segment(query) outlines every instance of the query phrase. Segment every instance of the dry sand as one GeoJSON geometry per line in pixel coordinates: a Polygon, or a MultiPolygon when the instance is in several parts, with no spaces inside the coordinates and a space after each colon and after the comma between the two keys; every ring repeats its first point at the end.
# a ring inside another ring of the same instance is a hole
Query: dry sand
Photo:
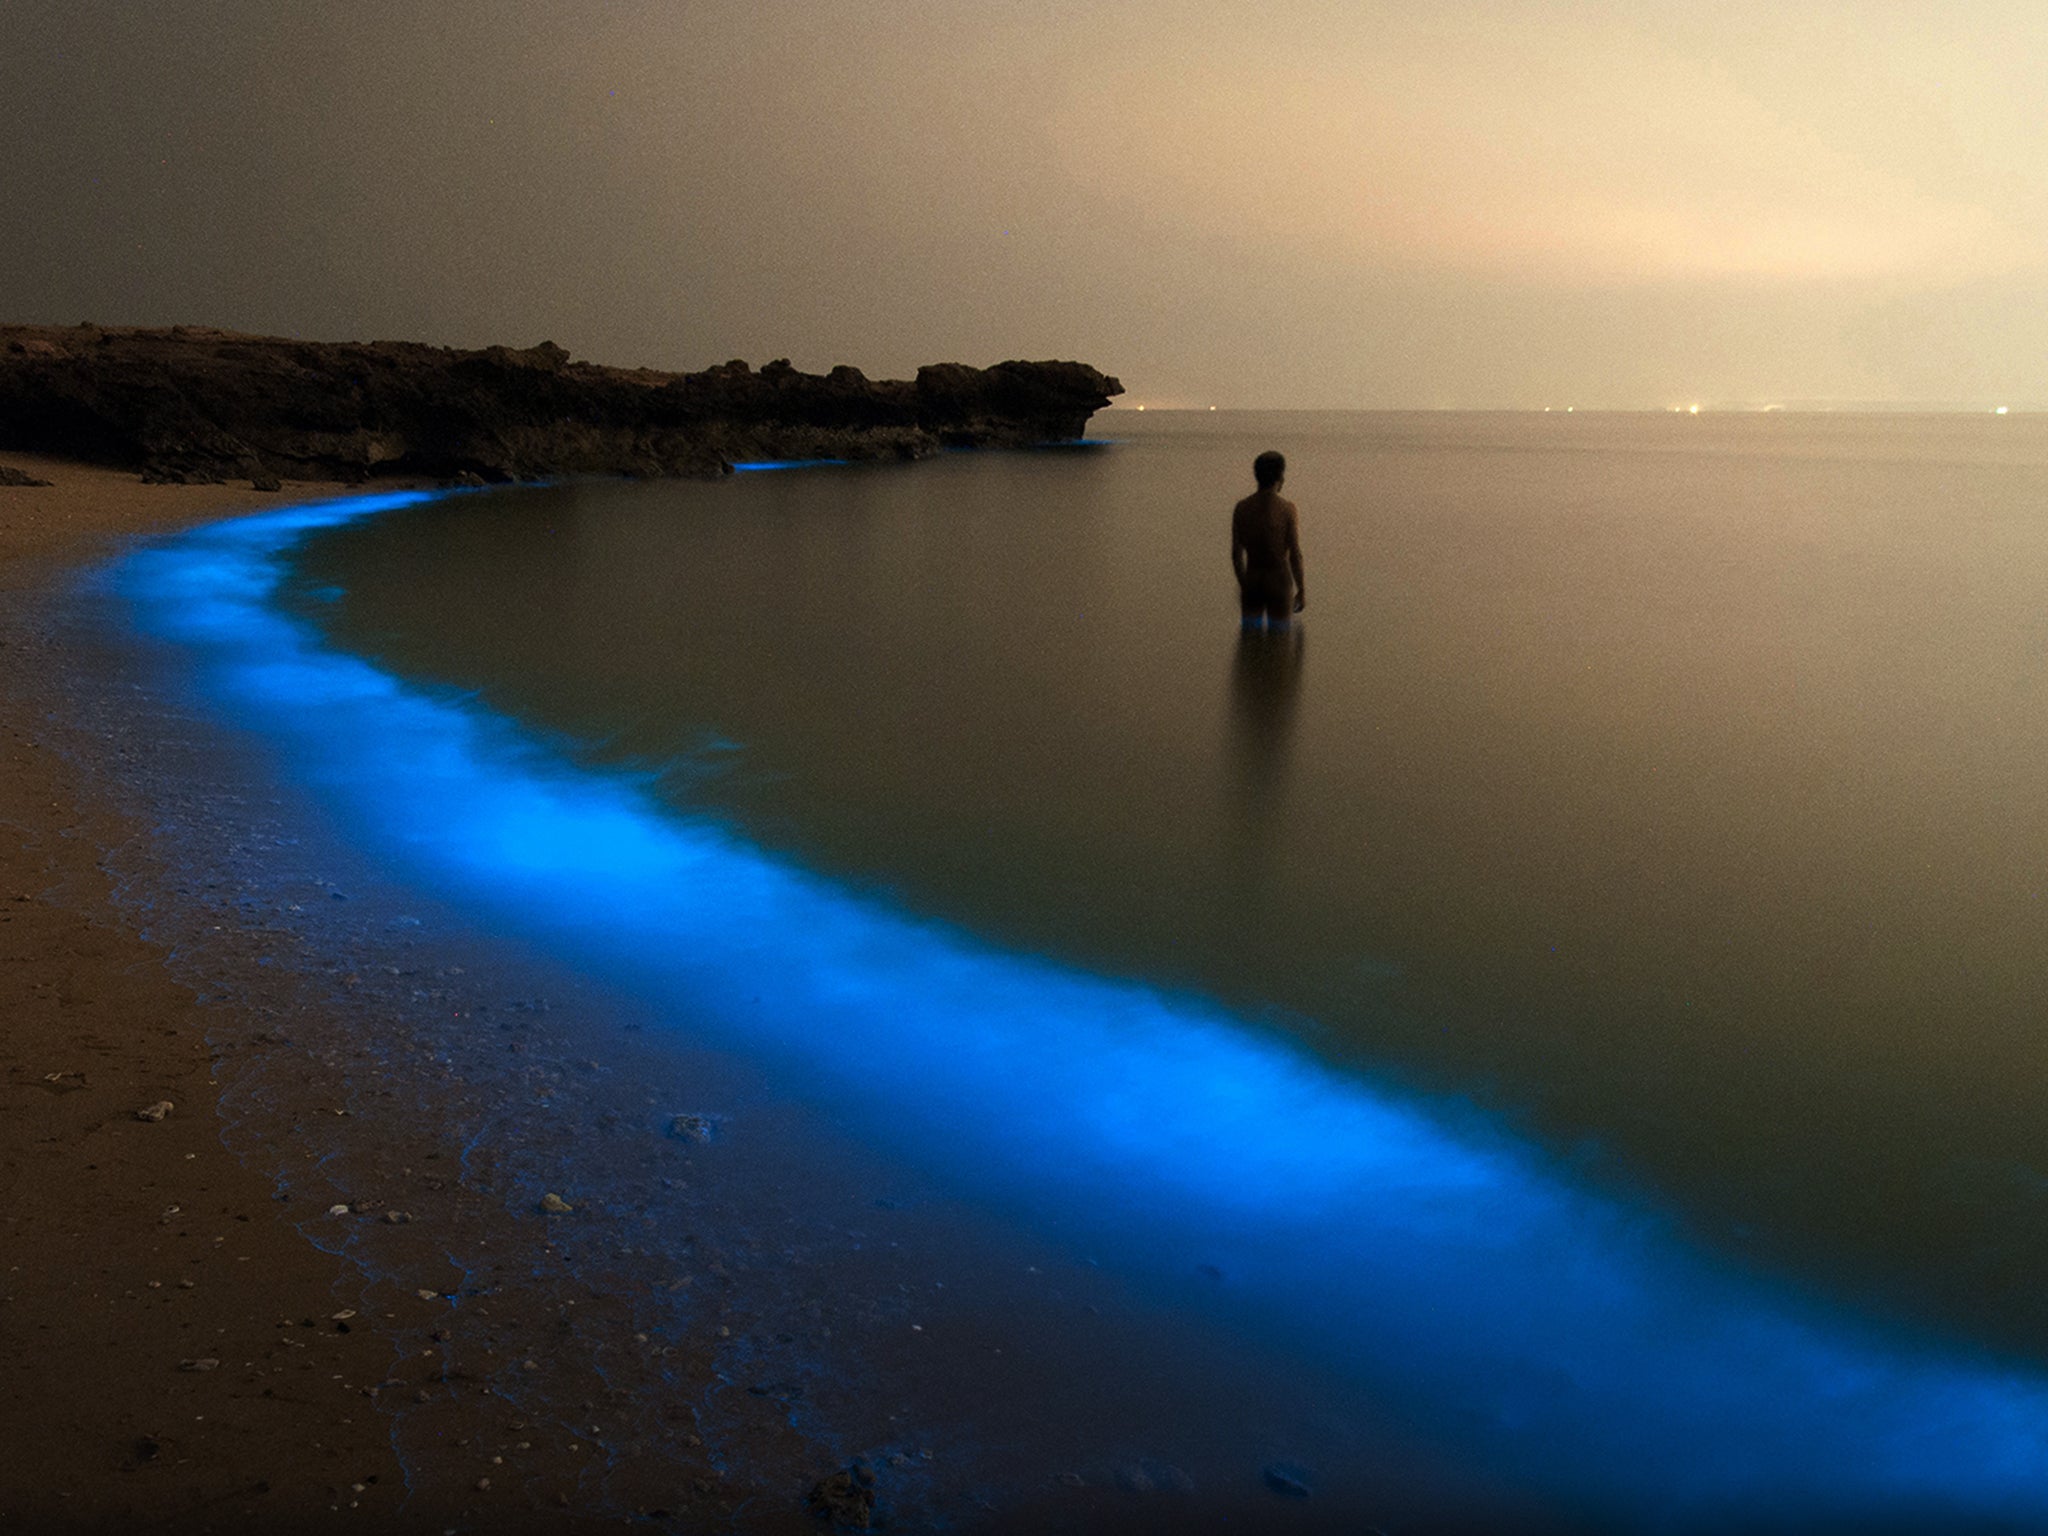
{"type": "MultiPolygon", "coordinates": [[[[573,1529],[584,1523],[575,1495],[588,1446],[525,1444],[524,1423],[481,1389],[433,1430],[434,1464],[402,1470],[389,1404],[426,1402],[450,1373],[427,1370],[446,1349],[416,1349],[428,1327],[348,1262],[310,1243],[258,1158],[245,1165],[223,1145],[220,1094],[235,1065],[221,1041],[256,1036],[254,1021],[221,1017],[227,1003],[200,1004],[114,900],[107,853],[137,835],[101,793],[110,765],[82,764],[50,747],[50,722],[64,713],[40,635],[17,599],[123,539],[278,503],[247,488],[146,486],[127,473],[11,454],[5,461],[54,483],[46,488],[0,488],[0,887],[0,1315],[0,1530],[573,1529]],[[138,1119],[137,1110],[166,1103],[161,1119],[138,1119]]],[[[722,1517],[707,1481],[692,1512],[688,1468],[675,1467],[677,1515],[722,1517]]],[[[527,1296],[529,1315],[563,1299],[527,1296]]]]}

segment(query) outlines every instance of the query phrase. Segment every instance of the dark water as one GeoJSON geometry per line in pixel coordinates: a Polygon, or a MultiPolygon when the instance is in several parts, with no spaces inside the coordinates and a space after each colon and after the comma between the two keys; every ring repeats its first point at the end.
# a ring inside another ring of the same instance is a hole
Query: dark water
{"type": "Polygon", "coordinates": [[[581,761],[654,771],[663,797],[816,869],[1019,950],[1204,994],[1381,1078],[1469,1099],[1597,1184],[1641,1193],[1709,1243],[2036,1358],[2048,1358],[2048,1159],[2039,1132],[2048,1083],[2042,884],[2048,869],[2048,433],[2030,422],[1968,419],[1121,416],[1107,447],[752,476],[724,485],[585,486],[432,504],[314,536],[297,562],[295,601],[337,645],[557,734],[581,761]],[[1311,611],[1291,638],[1237,636],[1227,566],[1227,512],[1256,450],[1282,448],[1303,517],[1311,611]]]}
{"type": "MultiPolygon", "coordinates": [[[[2036,1284],[2045,1173],[2036,1151],[2043,714],[2037,688],[2048,433],[2020,419],[1161,416],[1120,416],[1113,445],[669,485],[594,485],[288,508],[140,551],[113,584],[189,694],[290,785],[310,830],[261,836],[305,865],[323,845],[419,907],[614,1001],[561,1023],[550,1076],[502,1044],[509,972],[450,953],[382,968],[433,1015],[360,1086],[464,1137],[463,1165],[519,1170],[461,1190],[519,1220],[541,1186],[576,1190],[581,1214],[550,1250],[595,1295],[635,1299],[634,1340],[704,1324],[671,1286],[706,1230],[740,1235],[754,1325],[721,1332],[707,1402],[735,1383],[821,1456],[939,1436],[924,1514],[1008,1504],[1115,1529],[1118,1488],[1183,1489],[1156,1516],[1507,1528],[2040,1528],[2048,1523],[2048,1343],[2036,1284]],[[1239,637],[1227,569],[1227,510],[1264,447],[1288,452],[1304,522],[1311,612],[1288,636],[1239,637]],[[664,1174],[661,1109],[723,1107],[715,1178],[664,1174]],[[1315,1487],[1311,1505],[1274,1493],[1276,1464],[1315,1487]]],[[[667,1443],[662,1394],[613,1382],[642,1447],[667,1443]]]]}

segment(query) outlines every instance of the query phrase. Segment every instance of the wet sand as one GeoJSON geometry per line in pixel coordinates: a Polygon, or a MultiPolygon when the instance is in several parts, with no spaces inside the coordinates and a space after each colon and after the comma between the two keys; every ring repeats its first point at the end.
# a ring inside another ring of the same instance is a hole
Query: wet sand
{"type": "MultiPolygon", "coordinates": [[[[453,1278],[423,1252],[410,1291],[310,1239],[300,1224],[316,1219],[250,1148],[228,1148],[222,1097],[274,1035],[273,1010],[198,998],[114,892],[149,848],[115,804],[126,751],[81,757],[34,594],[127,539],[278,503],[245,487],[143,486],[132,474],[21,455],[5,456],[50,487],[0,488],[0,917],[0,1053],[0,1254],[0,1529],[267,1529],[573,1529],[600,1519],[576,1498],[593,1447],[540,1431],[485,1386],[466,1391],[448,1355],[453,1278]],[[409,1452],[395,1441],[392,1407],[401,1398],[416,1415],[409,1452]]],[[[576,1304],[577,1291],[519,1248],[546,1244],[530,1221],[494,1234],[516,1282],[497,1286],[499,1313],[538,1318],[576,1304]]],[[[672,1489],[671,1511],[722,1517],[714,1476],[664,1459],[641,1482],[672,1489]]],[[[382,1152],[399,1165],[436,1156],[429,1145],[383,1141],[382,1152]]],[[[301,1073],[307,1115],[321,1112],[322,1085],[301,1073]]],[[[799,1517],[796,1495],[772,1519],[743,1521],[754,1529],[799,1517]]],[[[346,1219],[381,1222],[382,1189],[373,1209],[346,1219]]]]}

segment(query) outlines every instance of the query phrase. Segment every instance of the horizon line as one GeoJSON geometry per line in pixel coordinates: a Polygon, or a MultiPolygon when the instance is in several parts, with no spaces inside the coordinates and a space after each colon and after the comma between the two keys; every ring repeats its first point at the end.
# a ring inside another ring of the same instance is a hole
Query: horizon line
{"type": "Polygon", "coordinates": [[[1845,400],[1839,401],[1701,402],[1684,404],[1634,405],[1571,404],[1563,405],[1219,405],[1116,401],[1095,412],[1178,414],[1253,414],[1283,412],[1298,414],[1454,414],[1743,415],[1807,414],[1962,415],[2014,416],[2048,414],[2048,403],[1845,400]]]}

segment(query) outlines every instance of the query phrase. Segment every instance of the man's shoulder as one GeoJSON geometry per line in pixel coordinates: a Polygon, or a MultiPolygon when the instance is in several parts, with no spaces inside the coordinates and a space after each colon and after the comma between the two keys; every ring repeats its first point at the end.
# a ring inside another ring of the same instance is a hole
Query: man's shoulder
{"type": "Polygon", "coordinates": [[[1235,503],[1234,511],[1242,515],[1268,509],[1288,515],[1296,513],[1294,503],[1283,497],[1263,491],[1255,491],[1235,503]]]}

